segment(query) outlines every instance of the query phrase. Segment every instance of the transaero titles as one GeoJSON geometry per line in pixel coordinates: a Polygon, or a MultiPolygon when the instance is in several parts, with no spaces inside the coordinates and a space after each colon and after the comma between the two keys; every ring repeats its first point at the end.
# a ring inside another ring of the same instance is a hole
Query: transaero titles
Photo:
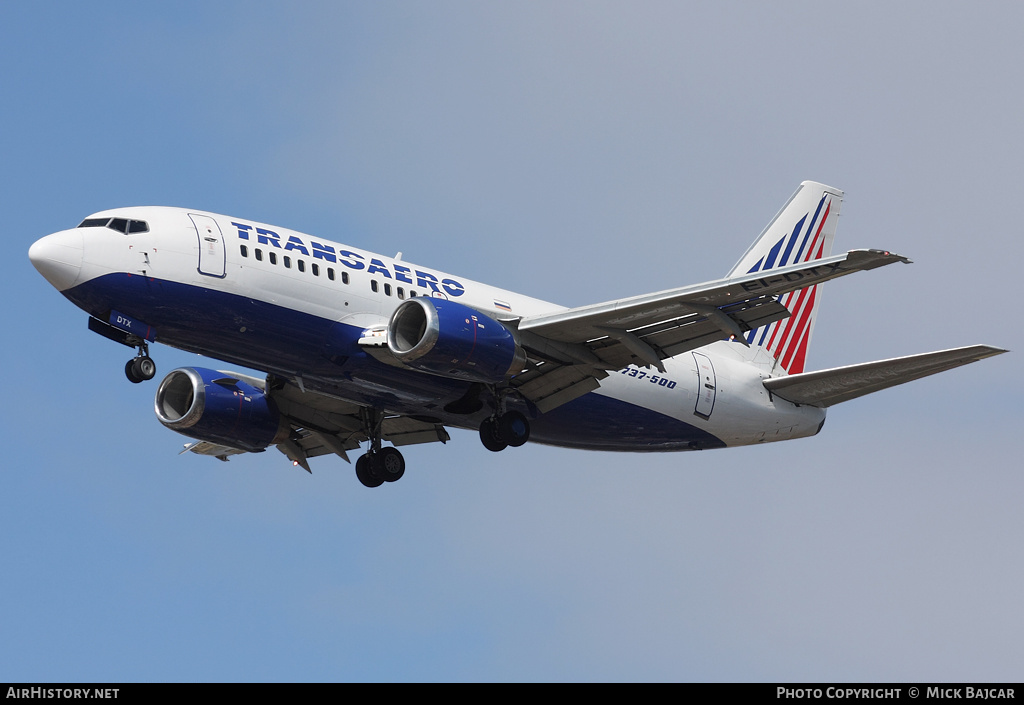
{"type": "Polygon", "coordinates": [[[435,293],[444,293],[454,298],[464,294],[465,288],[459,281],[449,278],[440,280],[431,273],[412,269],[397,263],[391,263],[390,268],[380,259],[372,256],[368,261],[367,256],[351,250],[336,250],[333,245],[326,245],[310,240],[310,247],[300,238],[290,233],[284,244],[280,243],[284,237],[274,231],[267,229],[232,221],[232,225],[237,229],[239,239],[250,241],[250,233],[254,232],[258,244],[296,252],[332,263],[339,263],[353,270],[365,270],[369,274],[378,274],[386,278],[431,290],[435,293]]]}

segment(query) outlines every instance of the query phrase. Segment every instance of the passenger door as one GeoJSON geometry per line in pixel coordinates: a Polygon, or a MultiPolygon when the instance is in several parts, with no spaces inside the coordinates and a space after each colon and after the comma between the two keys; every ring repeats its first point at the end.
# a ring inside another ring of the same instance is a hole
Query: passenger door
{"type": "Polygon", "coordinates": [[[698,379],[697,398],[694,414],[708,420],[713,410],[716,393],[716,380],[713,366],[709,357],[699,352],[693,352],[698,379]]]}
{"type": "Polygon", "coordinates": [[[198,270],[200,274],[221,278],[226,277],[226,255],[223,235],[216,221],[208,216],[190,213],[189,216],[195,227],[199,242],[199,257],[198,270]]]}

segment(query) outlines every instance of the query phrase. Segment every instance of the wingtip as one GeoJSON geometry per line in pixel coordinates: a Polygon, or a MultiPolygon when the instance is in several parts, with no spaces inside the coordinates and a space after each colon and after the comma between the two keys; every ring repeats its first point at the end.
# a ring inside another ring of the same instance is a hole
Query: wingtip
{"type": "Polygon", "coordinates": [[[912,264],[913,262],[908,258],[888,250],[878,249],[870,249],[869,252],[882,255],[883,256],[907,264],[912,264]]]}
{"type": "Polygon", "coordinates": [[[987,348],[987,354],[984,356],[989,357],[1010,352],[1010,350],[984,344],[977,347],[987,348]]]}

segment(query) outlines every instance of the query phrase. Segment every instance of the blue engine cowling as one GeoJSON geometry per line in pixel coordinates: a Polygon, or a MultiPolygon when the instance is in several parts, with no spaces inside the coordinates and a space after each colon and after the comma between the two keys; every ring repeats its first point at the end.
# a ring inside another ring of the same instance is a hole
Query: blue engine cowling
{"type": "Polygon", "coordinates": [[[439,298],[417,297],[406,301],[394,311],[387,328],[387,343],[390,351],[399,361],[412,368],[438,375],[477,382],[496,383],[522,371],[526,363],[526,356],[512,330],[495,320],[466,305],[439,298]]]}
{"type": "Polygon", "coordinates": [[[159,385],[155,399],[155,411],[160,422],[167,427],[192,438],[257,453],[287,438],[288,426],[284,424],[275,404],[262,390],[232,374],[204,368],[179,368],[169,373],[159,385]]]}

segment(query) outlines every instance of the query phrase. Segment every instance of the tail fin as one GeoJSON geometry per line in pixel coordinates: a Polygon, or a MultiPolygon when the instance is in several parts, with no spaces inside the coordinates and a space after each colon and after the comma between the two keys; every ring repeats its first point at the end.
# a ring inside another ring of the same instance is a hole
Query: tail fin
{"type": "MultiPolygon", "coordinates": [[[[830,255],[843,196],[843,192],[820,183],[805,181],[801,185],[730,272],[729,277],[770,270],[788,265],[819,259],[830,255]]],[[[748,343],[765,348],[776,360],[775,364],[791,374],[803,372],[810,339],[820,300],[816,285],[783,295],[781,302],[791,313],[790,317],[748,332],[746,338],[748,343]]]]}

